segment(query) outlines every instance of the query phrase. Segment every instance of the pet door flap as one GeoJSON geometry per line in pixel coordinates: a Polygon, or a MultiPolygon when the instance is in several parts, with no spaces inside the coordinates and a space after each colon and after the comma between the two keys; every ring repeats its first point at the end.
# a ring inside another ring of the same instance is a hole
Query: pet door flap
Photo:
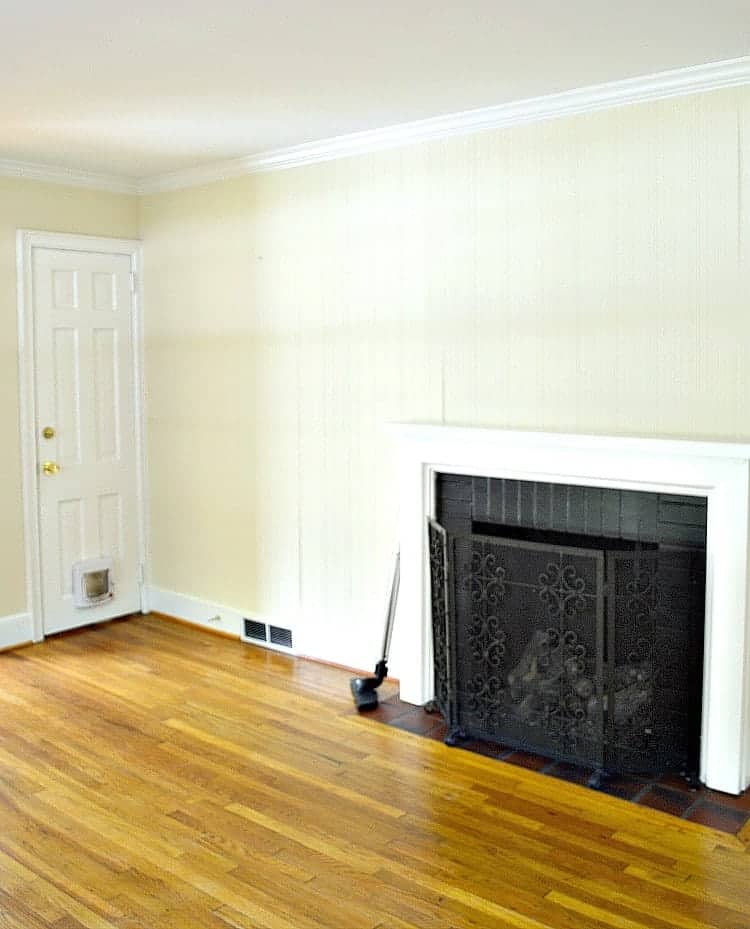
{"type": "Polygon", "coordinates": [[[114,595],[113,570],[113,558],[95,558],[78,562],[73,565],[73,595],[74,605],[79,608],[83,608],[95,606],[112,599],[114,595]]]}

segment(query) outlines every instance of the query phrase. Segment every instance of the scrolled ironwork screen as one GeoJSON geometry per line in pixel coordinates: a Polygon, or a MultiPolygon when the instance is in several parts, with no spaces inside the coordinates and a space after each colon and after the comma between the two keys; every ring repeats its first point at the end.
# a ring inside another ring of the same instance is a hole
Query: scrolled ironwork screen
{"type": "Polygon", "coordinates": [[[619,772],[685,766],[696,747],[690,740],[690,673],[695,674],[695,662],[679,658],[688,653],[700,597],[700,558],[693,552],[622,552],[447,531],[433,521],[429,526],[436,703],[451,727],[463,734],[530,749],[554,758],[619,772]]]}

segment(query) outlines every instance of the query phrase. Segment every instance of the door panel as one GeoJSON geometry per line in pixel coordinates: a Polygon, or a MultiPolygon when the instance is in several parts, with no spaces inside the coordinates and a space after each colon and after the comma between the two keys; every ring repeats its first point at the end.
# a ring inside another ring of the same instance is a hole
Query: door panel
{"type": "Polygon", "coordinates": [[[119,459],[120,419],[118,376],[120,362],[119,355],[118,334],[115,330],[98,328],[93,331],[94,353],[94,376],[93,387],[95,395],[95,417],[94,422],[96,459],[100,462],[111,461],[119,459]]]}
{"type": "Polygon", "coordinates": [[[36,423],[39,470],[39,516],[44,630],[47,634],[140,610],[139,553],[134,363],[129,256],[36,247],[32,253],[36,388],[36,423]],[[114,599],[94,607],[80,608],[73,605],[72,572],[75,561],[100,557],[114,558],[114,599]],[[59,468],[56,473],[44,473],[45,461],[59,468]],[[45,426],[55,431],[49,439],[44,436],[45,426]]]}
{"type": "Polygon", "coordinates": [[[80,360],[79,333],[77,328],[55,327],[51,332],[53,347],[52,375],[54,380],[51,386],[53,393],[54,414],[51,419],[55,424],[57,435],[57,462],[68,467],[81,464],[81,439],[79,397],[80,392],[79,385],[80,360]]]}

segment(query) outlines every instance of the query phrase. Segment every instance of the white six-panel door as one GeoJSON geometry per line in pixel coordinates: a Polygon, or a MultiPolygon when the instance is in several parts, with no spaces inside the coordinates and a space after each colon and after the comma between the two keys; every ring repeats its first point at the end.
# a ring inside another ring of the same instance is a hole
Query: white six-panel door
{"type": "Polygon", "coordinates": [[[133,314],[134,297],[131,291],[131,261],[128,255],[39,247],[31,250],[31,266],[34,331],[35,422],[37,450],[38,512],[43,632],[49,634],[140,610],[140,555],[133,314]],[[110,556],[114,561],[114,597],[105,603],[84,608],[73,605],[73,565],[80,560],[110,556]]]}

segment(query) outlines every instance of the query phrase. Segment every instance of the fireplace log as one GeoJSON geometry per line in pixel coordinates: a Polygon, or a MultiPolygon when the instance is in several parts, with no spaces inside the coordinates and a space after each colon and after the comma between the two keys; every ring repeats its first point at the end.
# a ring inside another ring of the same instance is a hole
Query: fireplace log
{"type": "Polygon", "coordinates": [[[643,709],[652,706],[653,699],[652,670],[650,663],[645,661],[641,663],[636,663],[620,666],[615,671],[614,721],[617,728],[627,726],[637,719],[643,709]]]}
{"type": "MultiPolygon", "coordinates": [[[[564,644],[559,640],[554,644],[549,631],[535,630],[518,663],[508,674],[507,678],[516,718],[529,724],[566,700],[566,708],[575,715],[580,714],[581,721],[597,719],[601,710],[601,701],[596,692],[595,682],[582,673],[580,657],[564,657],[564,644]]],[[[653,702],[652,667],[648,661],[627,663],[616,667],[614,674],[614,724],[619,728],[630,726],[653,702]]]]}
{"type": "Polygon", "coordinates": [[[582,662],[578,656],[565,656],[565,645],[559,638],[555,642],[549,631],[535,630],[518,663],[508,674],[507,679],[512,699],[515,703],[514,714],[520,720],[531,723],[534,719],[566,700],[568,709],[585,719],[587,703],[595,690],[594,682],[582,673],[582,662]]]}

